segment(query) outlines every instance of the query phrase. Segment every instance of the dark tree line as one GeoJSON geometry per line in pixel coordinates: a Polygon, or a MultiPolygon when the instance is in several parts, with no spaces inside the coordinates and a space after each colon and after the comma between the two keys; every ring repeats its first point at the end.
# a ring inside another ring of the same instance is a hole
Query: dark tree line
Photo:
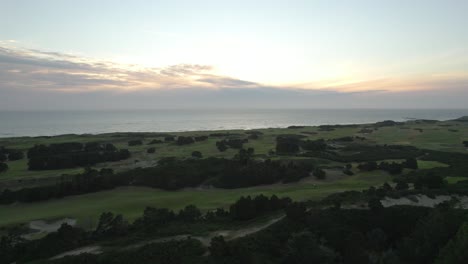
{"type": "Polygon", "coordinates": [[[92,169],[87,169],[82,173],[73,176],[71,181],[62,181],[54,185],[25,188],[18,190],[4,190],[0,195],[0,203],[8,204],[16,201],[25,202],[31,202],[44,200],[111,189],[120,186],[126,186],[130,185],[145,186],[170,190],[175,190],[186,187],[195,187],[205,183],[222,188],[236,188],[275,183],[279,181],[292,182],[308,176],[313,169],[313,165],[306,162],[285,162],[268,160],[264,161],[254,161],[249,159],[254,150],[241,150],[236,159],[231,160],[214,158],[181,160],[170,159],[162,160],[154,167],[133,169],[125,172],[115,173],[110,169],[103,169],[99,171],[92,169]]]}
{"type": "Polygon", "coordinates": [[[24,154],[23,152],[19,150],[6,148],[2,146],[0,146],[0,162],[13,161],[20,160],[24,158],[24,154]]]}
{"type": "Polygon", "coordinates": [[[194,143],[195,141],[193,137],[179,136],[176,141],[176,144],[179,145],[186,145],[194,143]]]}
{"type": "Polygon", "coordinates": [[[128,141],[128,146],[136,146],[143,145],[143,141],[138,139],[136,140],[132,140],[128,141]]]}
{"type": "Polygon", "coordinates": [[[219,151],[223,152],[229,148],[238,149],[242,149],[243,145],[243,144],[248,142],[248,139],[224,139],[216,142],[216,145],[219,151]]]}
{"type": "Polygon", "coordinates": [[[250,196],[242,197],[229,207],[229,215],[232,219],[237,220],[249,220],[265,214],[269,212],[275,211],[287,208],[293,201],[289,198],[278,198],[275,194],[269,198],[263,195],[259,195],[252,198],[250,196]]]}
{"type": "Polygon", "coordinates": [[[0,173],[6,172],[9,168],[7,164],[2,162],[0,162],[0,173]]]}
{"type": "Polygon", "coordinates": [[[70,143],[52,144],[48,146],[44,145],[36,145],[28,150],[27,155],[29,159],[28,166],[29,170],[44,170],[63,169],[68,168],[89,166],[100,162],[117,161],[130,158],[130,152],[125,149],[118,150],[113,144],[92,142],[84,144],[72,142],[70,143]]]}
{"type": "Polygon", "coordinates": [[[405,168],[412,169],[418,169],[418,164],[416,159],[414,158],[410,158],[405,160],[405,161],[401,163],[393,162],[389,162],[383,161],[378,164],[374,161],[370,161],[368,162],[362,163],[357,166],[359,170],[364,171],[368,171],[381,170],[386,171],[391,174],[394,175],[401,174],[405,168]]]}
{"type": "MultiPolygon", "coordinates": [[[[0,238],[0,259],[6,263],[23,263],[40,259],[47,259],[65,251],[70,250],[99,241],[120,238],[132,235],[142,237],[149,237],[157,235],[159,231],[165,229],[169,226],[185,226],[205,224],[215,224],[221,222],[229,222],[250,220],[268,213],[288,208],[291,204],[291,198],[279,198],[275,196],[267,197],[263,195],[252,197],[242,197],[231,205],[229,211],[220,208],[203,214],[195,205],[189,205],[177,212],[166,208],[146,207],[141,217],[137,218],[132,224],[126,221],[122,215],[109,212],[102,213],[95,228],[89,232],[77,227],[73,227],[65,223],[55,232],[50,233],[43,238],[35,240],[24,240],[16,229],[12,229],[0,238]]],[[[174,234],[180,234],[180,230],[174,229],[174,234]]],[[[202,249],[200,256],[206,250],[202,249]]],[[[177,254],[185,254],[183,251],[177,254]]]]}

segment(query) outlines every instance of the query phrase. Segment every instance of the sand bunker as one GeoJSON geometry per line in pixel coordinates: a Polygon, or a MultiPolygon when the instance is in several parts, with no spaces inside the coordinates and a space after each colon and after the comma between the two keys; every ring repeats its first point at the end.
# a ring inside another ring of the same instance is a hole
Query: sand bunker
{"type": "Polygon", "coordinates": [[[24,235],[22,236],[26,239],[31,239],[38,236],[42,234],[46,234],[48,233],[57,231],[60,227],[61,225],[65,223],[69,225],[74,226],[76,225],[76,219],[68,218],[64,218],[62,219],[56,220],[54,221],[36,220],[29,222],[29,229],[33,231],[32,232],[24,235]]]}
{"type": "Polygon", "coordinates": [[[384,207],[388,207],[398,205],[410,205],[414,206],[433,207],[443,202],[449,201],[453,198],[459,199],[459,203],[455,206],[458,208],[468,209],[468,196],[459,196],[455,195],[451,196],[447,195],[439,195],[434,198],[431,198],[425,195],[413,195],[411,196],[403,197],[395,199],[396,198],[391,198],[387,197],[380,201],[384,207]]]}

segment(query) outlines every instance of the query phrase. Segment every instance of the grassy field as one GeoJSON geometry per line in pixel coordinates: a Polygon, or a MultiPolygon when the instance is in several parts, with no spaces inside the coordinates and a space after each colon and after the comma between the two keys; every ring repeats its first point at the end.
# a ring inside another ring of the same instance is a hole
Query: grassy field
{"type": "MultiPolygon", "coordinates": [[[[362,173],[332,181],[328,180],[321,182],[304,182],[228,190],[211,189],[207,190],[187,189],[179,191],[168,191],[139,187],[129,187],[78,196],[67,197],[63,199],[27,204],[14,204],[0,207],[0,226],[23,223],[36,219],[52,219],[66,217],[78,218],[80,226],[91,227],[102,212],[111,211],[124,214],[130,220],[140,215],[145,206],[167,207],[173,209],[180,209],[188,203],[192,203],[205,210],[226,206],[241,196],[258,194],[286,196],[299,200],[318,199],[335,192],[350,190],[358,190],[381,184],[391,180],[389,175],[380,171],[368,173],[362,173]]],[[[348,136],[366,137],[365,144],[390,144],[413,145],[420,148],[458,152],[468,152],[461,142],[468,139],[468,123],[453,122],[419,123],[412,121],[401,125],[374,129],[372,133],[362,134],[360,130],[371,125],[362,125],[355,127],[340,127],[330,131],[321,131],[319,127],[306,127],[294,129],[277,128],[271,129],[257,129],[264,134],[259,139],[251,140],[243,147],[254,147],[256,158],[289,159],[299,159],[302,157],[290,157],[270,155],[269,152],[275,148],[275,140],[278,135],[290,134],[303,135],[310,139],[331,139],[348,136]]],[[[208,140],[188,145],[180,146],[170,143],[147,145],[152,139],[163,139],[161,133],[116,133],[114,134],[88,135],[65,135],[53,137],[19,138],[8,138],[0,139],[0,146],[17,149],[25,151],[36,144],[45,144],[69,142],[107,142],[115,144],[119,148],[128,148],[133,155],[130,159],[117,162],[97,164],[96,168],[110,167],[117,171],[139,167],[154,166],[159,158],[166,157],[188,158],[194,150],[202,152],[204,157],[221,157],[232,158],[238,150],[229,149],[224,152],[219,152],[215,145],[216,141],[224,139],[210,136],[208,140]],[[129,147],[127,142],[132,139],[142,139],[145,145],[129,147]],[[156,147],[156,154],[145,153],[149,147],[156,147]]],[[[53,184],[60,176],[80,172],[84,168],[46,171],[27,171],[27,159],[7,163],[10,168],[6,173],[0,174],[0,188],[16,188],[46,184],[53,184]]],[[[218,132],[236,134],[240,137],[248,137],[244,130],[234,130],[230,131],[206,131],[169,133],[175,136],[200,136],[218,132]]],[[[420,170],[448,165],[433,161],[418,161],[420,170]]],[[[331,167],[345,165],[325,160],[316,161],[331,167]]],[[[460,179],[447,179],[452,183],[460,179]]]]}
{"type": "MultiPolygon", "coordinates": [[[[255,130],[262,132],[263,136],[256,140],[250,140],[244,147],[254,147],[257,157],[268,156],[269,151],[274,149],[276,136],[286,134],[297,134],[305,136],[309,139],[331,139],[353,135],[365,137],[368,144],[390,144],[413,145],[419,148],[460,152],[468,152],[461,142],[468,139],[468,122],[463,123],[457,122],[417,123],[411,121],[403,125],[379,128],[368,134],[357,133],[367,125],[361,125],[357,127],[341,127],[331,131],[322,131],[317,127],[307,127],[296,129],[273,128],[255,130]]],[[[38,137],[8,138],[0,139],[0,146],[18,149],[25,151],[36,144],[45,144],[69,142],[107,142],[115,144],[119,148],[128,148],[133,156],[128,160],[118,162],[98,164],[96,168],[111,167],[117,170],[123,170],[138,167],[153,166],[160,157],[167,157],[188,158],[194,150],[201,151],[205,157],[233,157],[237,151],[232,149],[220,153],[214,144],[222,138],[211,137],[207,140],[188,145],[180,146],[173,143],[167,143],[152,145],[147,145],[152,139],[162,139],[161,133],[133,133],[129,135],[121,133],[113,134],[89,135],[67,135],[52,137],[38,137]],[[128,147],[127,142],[132,139],[142,139],[145,145],[128,147]],[[150,147],[156,147],[156,154],[147,154],[146,150],[150,147]]],[[[27,171],[27,159],[8,163],[10,170],[0,175],[0,185],[17,186],[17,180],[36,179],[58,177],[64,174],[71,174],[79,172],[81,168],[47,171],[27,171]]],[[[239,134],[243,137],[247,136],[244,130],[233,130],[231,131],[206,131],[169,133],[176,136],[181,135],[187,136],[206,135],[218,132],[224,133],[239,134]]]]}
{"type": "Polygon", "coordinates": [[[241,196],[262,194],[269,195],[287,196],[297,200],[315,200],[336,192],[348,190],[359,190],[368,188],[369,186],[378,185],[390,180],[390,176],[383,172],[377,171],[368,173],[362,173],[354,176],[350,176],[334,182],[282,184],[228,190],[222,189],[206,189],[202,190],[192,189],[186,189],[178,191],[166,191],[142,187],[132,187],[118,188],[113,190],[83,195],[67,197],[62,199],[52,200],[27,204],[16,204],[0,206],[0,226],[22,223],[37,219],[54,219],[66,217],[77,218],[80,226],[87,227],[93,226],[102,212],[109,211],[123,214],[127,219],[132,220],[141,215],[145,206],[164,207],[175,209],[179,209],[191,203],[204,210],[214,209],[220,207],[224,207],[233,202],[241,196]]]}

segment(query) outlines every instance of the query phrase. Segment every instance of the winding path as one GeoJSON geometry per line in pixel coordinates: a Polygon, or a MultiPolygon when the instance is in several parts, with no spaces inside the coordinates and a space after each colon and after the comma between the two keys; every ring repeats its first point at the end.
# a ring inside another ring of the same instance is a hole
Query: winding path
{"type": "MultiPolygon", "coordinates": [[[[129,250],[139,248],[146,245],[153,243],[160,243],[177,240],[183,240],[189,238],[197,239],[201,242],[203,246],[208,247],[210,244],[212,238],[218,236],[223,236],[227,241],[232,240],[246,236],[260,231],[283,219],[285,217],[284,215],[279,217],[271,219],[265,223],[240,229],[232,230],[221,230],[215,231],[210,233],[205,236],[193,236],[188,234],[182,235],[171,236],[167,237],[154,239],[138,243],[124,247],[123,250],[129,250]]],[[[66,256],[74,256],[86,253],[91,254],[100,254],[104,252],[103,248],[99,245],[90,245],[65,252],[51,258],[49,259],[53,260],[65,257],[66,256]]]]}

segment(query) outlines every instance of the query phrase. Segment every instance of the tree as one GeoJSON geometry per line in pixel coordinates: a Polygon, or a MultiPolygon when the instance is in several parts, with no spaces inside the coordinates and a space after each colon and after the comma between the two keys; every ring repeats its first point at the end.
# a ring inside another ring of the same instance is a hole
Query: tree
{"type": "Polygon", "coordinates": [[[378,166],[376,162],[374,161],[369,161],[371,162],[362,163],[358,165],[358,169],[362,171],[373,171],[379,168],[378,167],[378,166]]]}
{"type": "Polygon", "coordinates": [[[468,259],[468,222],[465,222],[459,229],[455,237],[450,240],[441,250],[435,262],[437,264],[465,263],[468,259]]]}
{"type": "Polygon", "coordinates": [[[346,239],[343,259],[344,259],[343,263],[355,264],[356,263],[369,263],[367,253],[366,255],[365,248],[365,238],[363,234],[359,232],[351,232],[346,239]]]}
{"type": "Polygon", "coordinates": [[[185,145],[194,143],[196,141],[191,137],[179,136],[177,139],[176,144],[179,145],[185,145]]]}
{"type": "Polygon", "coordinates": [[[216,146],[220,152],[223,152],[227,150],[228,148],[224,141],[218,141],[217,143],[216,141],[216,146]]]}
{"type": "Polygon", "coordinates": [[[175,137],[173,136],[166,136],[164,139],[165,142],[171,142],[175,141],[175,137]]]}
{"type": "Polygon", "coordinates": [[[313,174],[316,178],[321,180],[326,178],[326,173],[323,169],[317,168],[313,171],[313,174]]]}
{"type": "Polygon", "coordinates": [[[238,201],[230,206],[230,214],[233,219],[240,220],[248,220],[254,218],[257,214],[255,206],[250,196],[245,197],[241,196],[238,201]]]}
{"type": "Polygon", "coordinates": [[[159,144],[164,143],[162,140],[156,139],[154,139],[148,143],[148,145],[159,144]]]}
{"type": "Polygon", "coordinates": [[[249,161],[252,157],[254,153],[254,149],[252,148],[248,148],[247,150],[243,148],[239,150],[238,154],[236,154],[235,159],[239,160],[240,162],[245,163],[249,161]]]}
{"type": "Polygon", "coordinates": [[[291,263],[295,264],[310,263],[334,263],[336,255],[333,251],[318,244],[317,239],[312,233],[308,232],[300,232],[292,235],[290,239],[287,241],[286,250],[286,255],[284,259],[283,263],[291,263]]]}
{"type": "Polygon", "coordinates": [[[0,162],[0,173],[6,172],[9,168],[7,164],[2,162],[0,162]]]}
{"type": "Polygon", "coordinates": [[[297,138],[291,137],[277,137],[276,144],[276,153],[284,154],[295,153],[299,151],[300,149],[300,140],[297,138]]]}
{"type": "Polygon", "coordinates": [[[387,236],[383,230],[379,228],[376,228],[367,233],[367,238],[371,249],[378,252],[383,251],[386,247],[387,240],[387,236]]]}
{"type": "Polygon", "coordinates": [[[152,147],[147,149],[147,153],[151,154],[154,153],[155,153],[156,149],[155,147],[152,147]]]}
{"type": "Polygon", "coordinates": [[[368,206],[370,210],[375,212],[380,210],[384,207],[383,206],[379,198],[375,197],[372,197],[368,202],[368,206]]]}
{"type": "Polygon", "coordinates": [[[128,146],[134,146],[141,145],[143,144],[142,140],[131,140],[128,142],[128,146]]]}
{"type": "Polygon", "coordinates": [[[199,209],[194,205],[189,205],[187,206],[179,212],[178,217],[179,219],[185,222],[195,222],[201,219],[202,214],[201,213],[199,209]]]}
{"type": "Polygon", "coordinates": [[[414,158],[409,158],[407,159],[406,159],[404,163],[403,162],[403,166],[406,168],[413,169],[418,169],[418,163],[416,159],[414,158]]]}
{"type": "Polygon", "coordinates": [[[202,158],[203,156],[201,152],[199,151],[193,151],[191,155],[192,157],[197,158],[202,158]]]}
{"type": "Polygon", "coordinates": [[[422,175],[418,175],[414,181],[414,185],[415,189],[427,188],[430,189],[439,189],[445,186],[447,183],[443,176],[435,174],[435,173],[431,171],[427,173],[422,175]]]}
{"type": "Polygon", "coordinates": [[[216,236],[211,239],[211,240],[209,248],[210,254],[215,258],[229,256],[230,252],[228,244],[225,241],[224,237],[222,236],[216,236]]]}
{"type": "Polygon", "coordinates": [[[7,160],[7,156],[5,154],[1,153],[0,154],[0,162],[5,162],[7,160]]]}
{"type": "Polygon", "coordinates": [[[11,151],[9,155],[8,154],[8,158],[11,162],[12,161],[20,160],[24,158],[24,153],[21,151],[11,151]]]}
{"type": "Polygon", "coordinates": [[[326,149],[327,147],[327,145],[324,139],[320,139],[316,140],[308,140],[304,141],[301,143],[301,147],[305,150],[312,151],[322,151],[326,149]]]}
{"type": "Polygon", "coordinates": [[[409,187],[408,183],[406,181],[402,180],[401,180],[399,181],[398,181],[395,187],[396,190],[407,190],[409,187]]]}
{"type": "Polygon", "coordinates": [[[102,214],[101,215],[98,224],[98,225],[93,233],[93,235],[99,238],[100,238],[104,236],[112,236],[121,235],[125,234],[128,230],[128,223],[123,219],[122,215],[115,215],[115,216],[110,212],[106,212],[102,214]]]}
{"type": "Polygon", "coordinates": [[[301,202],[294,202],[290,204],[285,208],[286,216],[290,219],[296,221],[300,221],[304,219],[306,215],[307,209],[305,203],[301,202]]]}

